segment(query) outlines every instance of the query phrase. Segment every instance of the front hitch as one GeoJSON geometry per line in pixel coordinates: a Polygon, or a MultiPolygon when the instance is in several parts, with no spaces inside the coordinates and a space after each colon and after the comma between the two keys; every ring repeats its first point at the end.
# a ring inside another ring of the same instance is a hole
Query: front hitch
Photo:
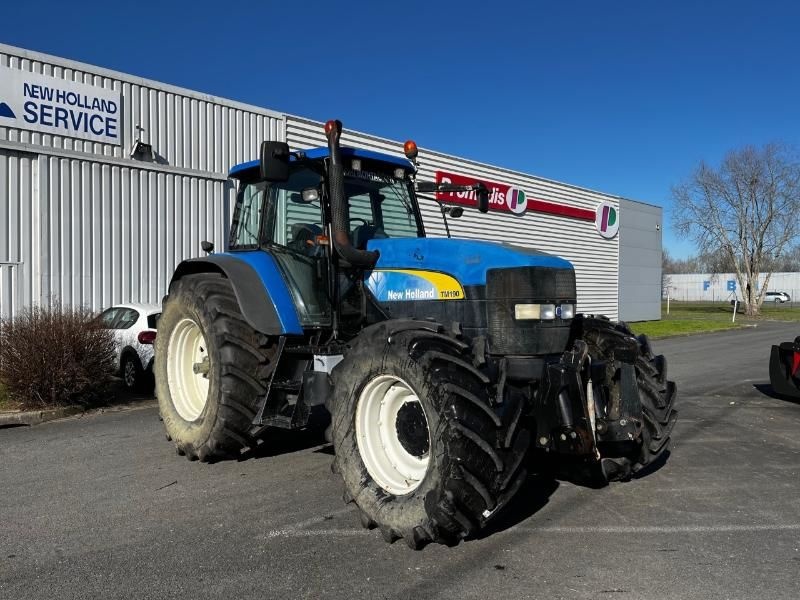
{"type": "Polygon", "coordinates": [[[593,424],[593,411],[589,407],[587,401],[586,387],[583,382],[588,369],[588,349],[585,342],[577,339],[572,351],[565,352],[557,363],[552,363],[546,366],[540,387],[533,402],[533,415],[537,426],[536,446],[547,451],[552,451],[562,454],[598,456],[593,424]]]}
{"type": "Polygon", "coordinates": [[[643,413],[635,367],[636,354],[621,348],[614,354],[614,360],[619,362],[619,395],[612,398],[610,382],[606,382],[608,371],[606,362],[591,360],[586,343],[581,340],[576,340],[572,350],[564,353],[558,362],[547,365],[538,392],[533,400],[533,415],[537,426],[536,446],[545,451],[578,456],[592,456],[599,460],[598,442],[627,442],[639,439],[643,426],[643,413]]]}

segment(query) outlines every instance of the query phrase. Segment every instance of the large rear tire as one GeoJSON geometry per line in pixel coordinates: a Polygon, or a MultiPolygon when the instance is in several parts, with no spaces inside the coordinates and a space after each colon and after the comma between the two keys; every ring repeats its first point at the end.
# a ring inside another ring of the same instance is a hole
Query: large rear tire
{"type": "Polygon", "coordinates": [[[530,434],[520,426],[524,400],[507,392],[497,399],[497,387],[490,382],[471,348],[461,337],[432,322],[390,321],[366,328],[353,342],[343,361],[333,372],[334,385],[332,434],[335,451],[335,468],[344,478],[345,500],[354,502],[360,510],[363,527],[379,527],[387,542],[402,538],[415,550],[430,542],[452,544],[476,532],[510,500],[525,477],[524,461],[530,434]]]}
{"type": "Polygon", "coordinates": [[[159,408],[169,438],[174,442],[177,452],[193,460],[208,461],[237,456],[254,442],[249,435],[257,408],[258,398],[266,393],[265,383],[274,349],[272,339],[252,329],[244,319],[229,281],[217,273],[184,276],[172,285],[159,322],[154,368],[159,408]]]}
{"type": "Polygon", "coordinates": [[[634,365],[642,409],[642,424],[641,435],[635,440],[610,444],[600,444],[602,475],[608,481],[624,481],[663,458],[669,449],[670,436],[678,415],[674,407],[677,394],[675,383],[667,379],[667,362],[662,355],[654,355],[646,336],[637,336],[623,323],[614,323],[603,317],[583,316],[582,321],[582,338],[587,344],[593,361],[600,360],[606,362],[604,392],[608,403],[620,396],[622,356],[627,356],[631,347],[635,349],[635,360],[634,365]]]}

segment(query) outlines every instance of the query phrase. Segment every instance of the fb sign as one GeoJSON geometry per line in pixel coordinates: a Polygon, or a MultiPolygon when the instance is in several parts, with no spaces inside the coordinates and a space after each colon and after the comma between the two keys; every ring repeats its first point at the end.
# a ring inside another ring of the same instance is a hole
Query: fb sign
{"type": "Polygon", "coordinates": [[[734,292],[736,291],[736,280],[727,280],[727,291],[734,292]]]}
{"type": "Polygon", "coordinates": [[[0,66],[0,126],[18,128],[118,145],[122,143],[120,130],[121,114],[121,98],[119,92],[0,66]]]}
{"type": "Polygon", "coordinates": [[[710,288],[710,281],[706,280],[704,281],[703,282],[703,290],[706,291],[710,288]]]}

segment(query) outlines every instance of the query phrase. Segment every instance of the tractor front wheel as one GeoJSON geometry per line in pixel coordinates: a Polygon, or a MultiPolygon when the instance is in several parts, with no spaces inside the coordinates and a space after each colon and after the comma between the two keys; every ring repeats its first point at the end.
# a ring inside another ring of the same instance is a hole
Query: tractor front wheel
{"type": "Polygon", "coordinates": [[[414,549],[431,542],[452,544],[477,531],[508,502],[524,479],[523,459],[528,447],[528,432],[521,427],[523,400],[505,393],[498,399],[496,387],[478,364],[470,344],[442,326],[430,322],[388,321],[362,330],[333,374],[334,384],[332,434],[335,452],[335,468],[344,478],[346,501],[353,501],[360,510],[362,526],[379,527],[387,542],[402,538],[414,549]]]}
{"type": "Polygon", "coordinates": [[[220,275],[212,273],[186,276],[172,284],[159,324],[155,355],[154,372],[160,412],[169,438],[174,442],[177,452],[190,458],[206,461],[235,456],[252,443],[249,434],[256,413],[258,398],[266,392],[265,379],[274,348],[270,338],[252,329],[243,318],[230,282],[220,275]]]}
{"type": "Polygon", "coordinates": [[[602,477],[607,481],[626,481],[634,474],[658,462],[668,454],[671,433],[678,416],[675,406],[677,394],[675,383],[667,379],[667,361],[662,355],[654,355],[646,335],[637,336],[623,323],[614,323],[603,317],[581,316],[579,323],[582,329],[582,338],[587,344],[592,360],[604,361],[605,367],[605,379],[601,391],[606,403],[611,404],[617,403],[621,394],[621,370],[623,362],[618,355],[628,353],[631,347],[636,349],[633,363],[642,411],[642,427],[640,437],[629,442],[600,443],[602,477]]]}

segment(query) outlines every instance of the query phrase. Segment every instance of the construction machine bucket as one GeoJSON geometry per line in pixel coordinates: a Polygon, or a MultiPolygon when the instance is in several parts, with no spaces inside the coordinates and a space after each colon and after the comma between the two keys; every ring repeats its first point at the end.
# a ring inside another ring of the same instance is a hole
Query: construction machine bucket
{"type": "Polygon", "coordinates": [[[800,337],[793,342],[784,342],[779,345],[773,345],[771,349],[770,365],[769,370],[772,389],[777,394],[800,400],[800,337]]]}

